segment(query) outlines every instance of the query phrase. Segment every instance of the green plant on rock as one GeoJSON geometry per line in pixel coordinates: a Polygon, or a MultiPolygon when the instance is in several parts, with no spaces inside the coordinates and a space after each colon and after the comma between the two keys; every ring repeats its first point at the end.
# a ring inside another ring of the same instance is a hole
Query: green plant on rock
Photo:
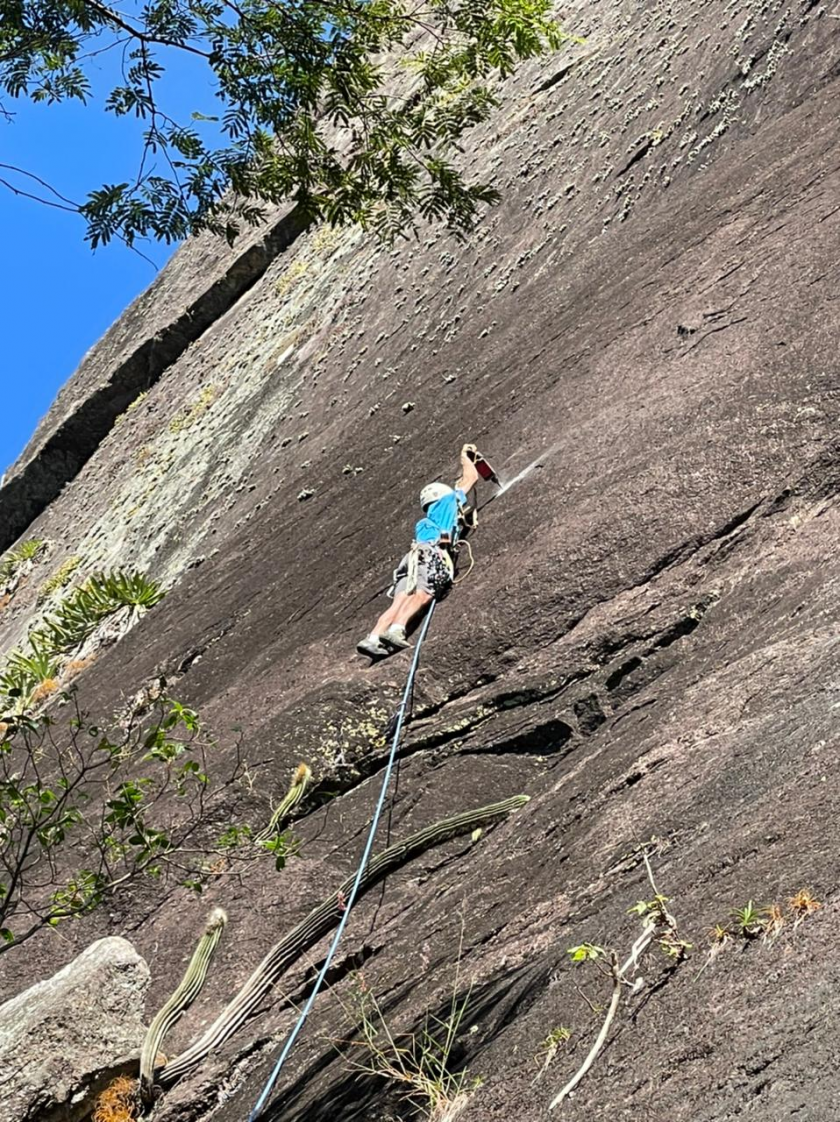
{"type": "Polygon", "coordinates": [[[227,923],[227,916],[222,908],[213,908],[183,978],[177,988],[155,1016],[145,1036],[140,1058],[140,1095],[146,1106],[154,1102],[154,1069],[157,1058],[167,1034],[193,1002],[203,987],[211,960],[227,923]]]}
{"type": "Polygon", "coordinates": [[[47,616],[41,626],[33,635],[41,644],[56,651],[67,652],[81,645],[107,617],[126,607],[144,611],[154,606],[165,594],[158,584],[139,571],[114,570],[109,572],[95,574],[60,602],[53,613],[47,616]]]}
{"type": "Polygon", "coordinates": [[[204,737],[196,712],[170,699],[160,697],[148,714],[111,731],[98,725],[79,709],[74,695],[64,694],[65,705],[50,715],[13,717],[0,726],[0,954],[21,945],[39,931],[86,914],[150,877],[167,882],[205,881],[213,875],[212,857],[220,852],[214,840],[212,826],[222,803],[228,815],[230,796],[243,771],[238,754],[221,776],[210,765],[213,744],[204,737]]]}
{"type": "Polygon", "coordinates": [[[304,955],[341,921],[346,912],[349,897],[355,890],[357,900],[385,877],[421,853],[450,839],[471,834],[478,825],[487,826],[506,818],[528,803],[528,796],[519,795],[491,805],[463,812],[429,825],[372,857],[357,885],[355,872],[348,877],[320,904],[271,948],[238,992],[199,1038],[166,1065],[159,1080],[164,1087],[172,1086],[193,1070],[210,1054],[217,1051],[262,1005],[266,996],[292,966],[300,963],[304,955]]]}
{"type": "Polygon", "coordinates": [[[280,835],[292,812],[302,800],[312,777],[312,771],[303,761],[297,767],[292,778],[290,786],[285,796],[274,810],[267,826],[254,837],[255,843],[272,852],[276,852],[269,843],[273,842],[280,835]]]}
{"type": "Polygon", "coordinates": [[[149,609],[159,602],[164,594],[159,585],[139,571],[117,569],[106,573],[96,573],[83,587],[93,600],[97,602],[106,614],[123,606],[139,607],[149,609]]]}
{"type": "Polygon", "coordinates": [[[301,842],[290,830],[276,835],[272,838],[261,843],[261,848],[273,855],[275,860],[275,867],[279,872],[284,868],[290,857],[300,856],[301,842]]]}
{"type": "Polygon", "coordinates": [[[555,1058],[560,1048],[568,1042],[571,1036],[571,1030],[564,1026],[555,1026],[540,1043],[538,1056],[542,1061],[541,1066],[535,1081],[541,1079],[555,1058]]]}
{"type": "Polygon", "coordinates": [[[595,961],[603,957],[606,953],[605,949],[597,945],[590,943],[584,943],[567,949],[567,952],[570,956],[573,962],[578,963],[589,961],[595,961]]]}
{"type": "Polygon", "coordinates": [[[252,831],[251,827],[244,825],[231,824],[218,836],[216,844],[218,848],[221,852],[236,850],[252,838],[252,831]]]}
{"type": "Polygon", "coordinates": [[[60,671],[60,662],[53,651],[43,646],[33,636],[29,644],[29,653],[15,649],[10,655],[0,677],[0,694],[12,698],[25,698],[42,683],[56,679],[60,671]]]}
{"type": "Polygon", "coordinates": [[[73,574],[81,563],[81,558],[75,555],[66,558],[56,570],[40,587],[37,599],[38,603],[42,603],[54,593],[68,584],[73,574]]]}
{"type": "Polygon", "coordinates": [[[764,908],[756,906],[751,899],[746,905],[741,908],[733,909],[732,914],[736,933],[747,939],[756,938],[765,931],[764,908]]]}
{"type": "Polygon", "coordinates": [[[35,559],[45,548],[46,542],[42,540],[32,539],[23,542],[8,552],[0,561],[0,587],[12,581],[19,571],[26,563],[35,559]]]}
{"type": "Polygon", "coordinates": [[[572,1032],[567,1028],[563,1026],[558,1026],[551,1030],[541,1044],[541,1050],[545,1051],[556,1050],[558,1046],[569,1041],[572,1032]]]}

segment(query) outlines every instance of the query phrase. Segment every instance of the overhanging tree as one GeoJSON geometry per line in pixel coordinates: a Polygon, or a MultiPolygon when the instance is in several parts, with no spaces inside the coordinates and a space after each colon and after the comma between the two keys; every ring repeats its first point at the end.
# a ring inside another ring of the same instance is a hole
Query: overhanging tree
{"type": "MultiPolygon", "coordinates": [[[[78,204],[37,179],[35,171],[0,165],[0,182],[12,190],[81,213],[92,247],[118,236],[130,244],[140,236],[172,241],[206,228],[233,240],[243,225],[260,222],[266,205],[293,200],[304,219],[340,224],[356,222],[389,238],[422,220],[443,221],[458,232],[470,228],[481,205],[497,198],[492,184],[474,180],[453,164],[466,130],[486,118],[496,103],[495,79],[509,75],[519,62],[558,47],[563,37],[551,14],[551,0],[150,0],[109,4],[94,0],[0,0],[0,86],[5,96],[52,104],[68,100],[95,101],[92,74],[108,51],[120,60],[120,80],[106,95],[106,109],[120,117],[135,116],[145,122],[135,179],[97,188],[78,204]],[[197,65],[218,98],[218,117],[195,110],[185,122],[167,109],[166,70],[197,65]]],[[[10,117],[8,101],[0,110],[10,117]]]]}

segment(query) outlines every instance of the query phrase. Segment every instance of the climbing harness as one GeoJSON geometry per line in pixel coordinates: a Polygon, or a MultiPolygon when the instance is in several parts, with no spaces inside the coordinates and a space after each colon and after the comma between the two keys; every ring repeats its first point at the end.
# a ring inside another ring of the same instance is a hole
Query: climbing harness
{"type": "Polygon", "coordinates": [[[274,1089],[277,1079],[312,1008],[332,963],[370,858],[375,836],[384,807],[394,765],[407,707],[419,661],[420,653],[431,622],[436,604],[433,600],[421,628],[402,698],[392,741],[373,817],[357,872],[339,923],[311,992],[255,1106],[249,1117],[249,1122],[256,1122],[274,1089]]]}
{"type": "Polygon", "coordinates": [[[421,563],[425,565],[427,584],[436,598],[441,598],[449,591],[454,579],[454,562],[449,549],[436,543],[413,542],[405,559],[394,573],[394,590],[401,577],[406,576],[405,593],[411,594],[417,591],[421,563]]]}

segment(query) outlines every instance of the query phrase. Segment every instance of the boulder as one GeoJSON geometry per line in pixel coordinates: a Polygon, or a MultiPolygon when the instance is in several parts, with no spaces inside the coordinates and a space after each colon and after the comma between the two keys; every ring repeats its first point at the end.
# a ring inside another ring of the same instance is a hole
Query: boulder
{"type": "Polygon", "coordinates": [[[148,966],[127,940],[116,936],[98,940],[55,975],[33,986],[0,1006],[0,1070],[3,1074],[0,1102],[0,1122],[75,1122],[90,1110],[92,1098],[111,1078],[137,1063],[145,1029],[142,1016],[149,975],[148,966]]]}

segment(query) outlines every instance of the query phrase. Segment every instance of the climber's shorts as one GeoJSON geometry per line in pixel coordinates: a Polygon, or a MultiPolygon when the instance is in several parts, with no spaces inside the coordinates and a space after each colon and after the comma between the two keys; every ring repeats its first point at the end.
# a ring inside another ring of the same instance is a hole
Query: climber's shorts
{"type": "MultiPolygon", "coordinates": [[[[418,551],[417,578],[417,590],[433,596],[437,599],[442,599],[452,587],[453,579],[451,568],[443,551],[435,545],[421,544],[415,547],[418,551]]],[[[411,553],[409,552],[402,559],[393,575],[394,583],[389,594],[396,595],[406,591],[411,553]]]]}

